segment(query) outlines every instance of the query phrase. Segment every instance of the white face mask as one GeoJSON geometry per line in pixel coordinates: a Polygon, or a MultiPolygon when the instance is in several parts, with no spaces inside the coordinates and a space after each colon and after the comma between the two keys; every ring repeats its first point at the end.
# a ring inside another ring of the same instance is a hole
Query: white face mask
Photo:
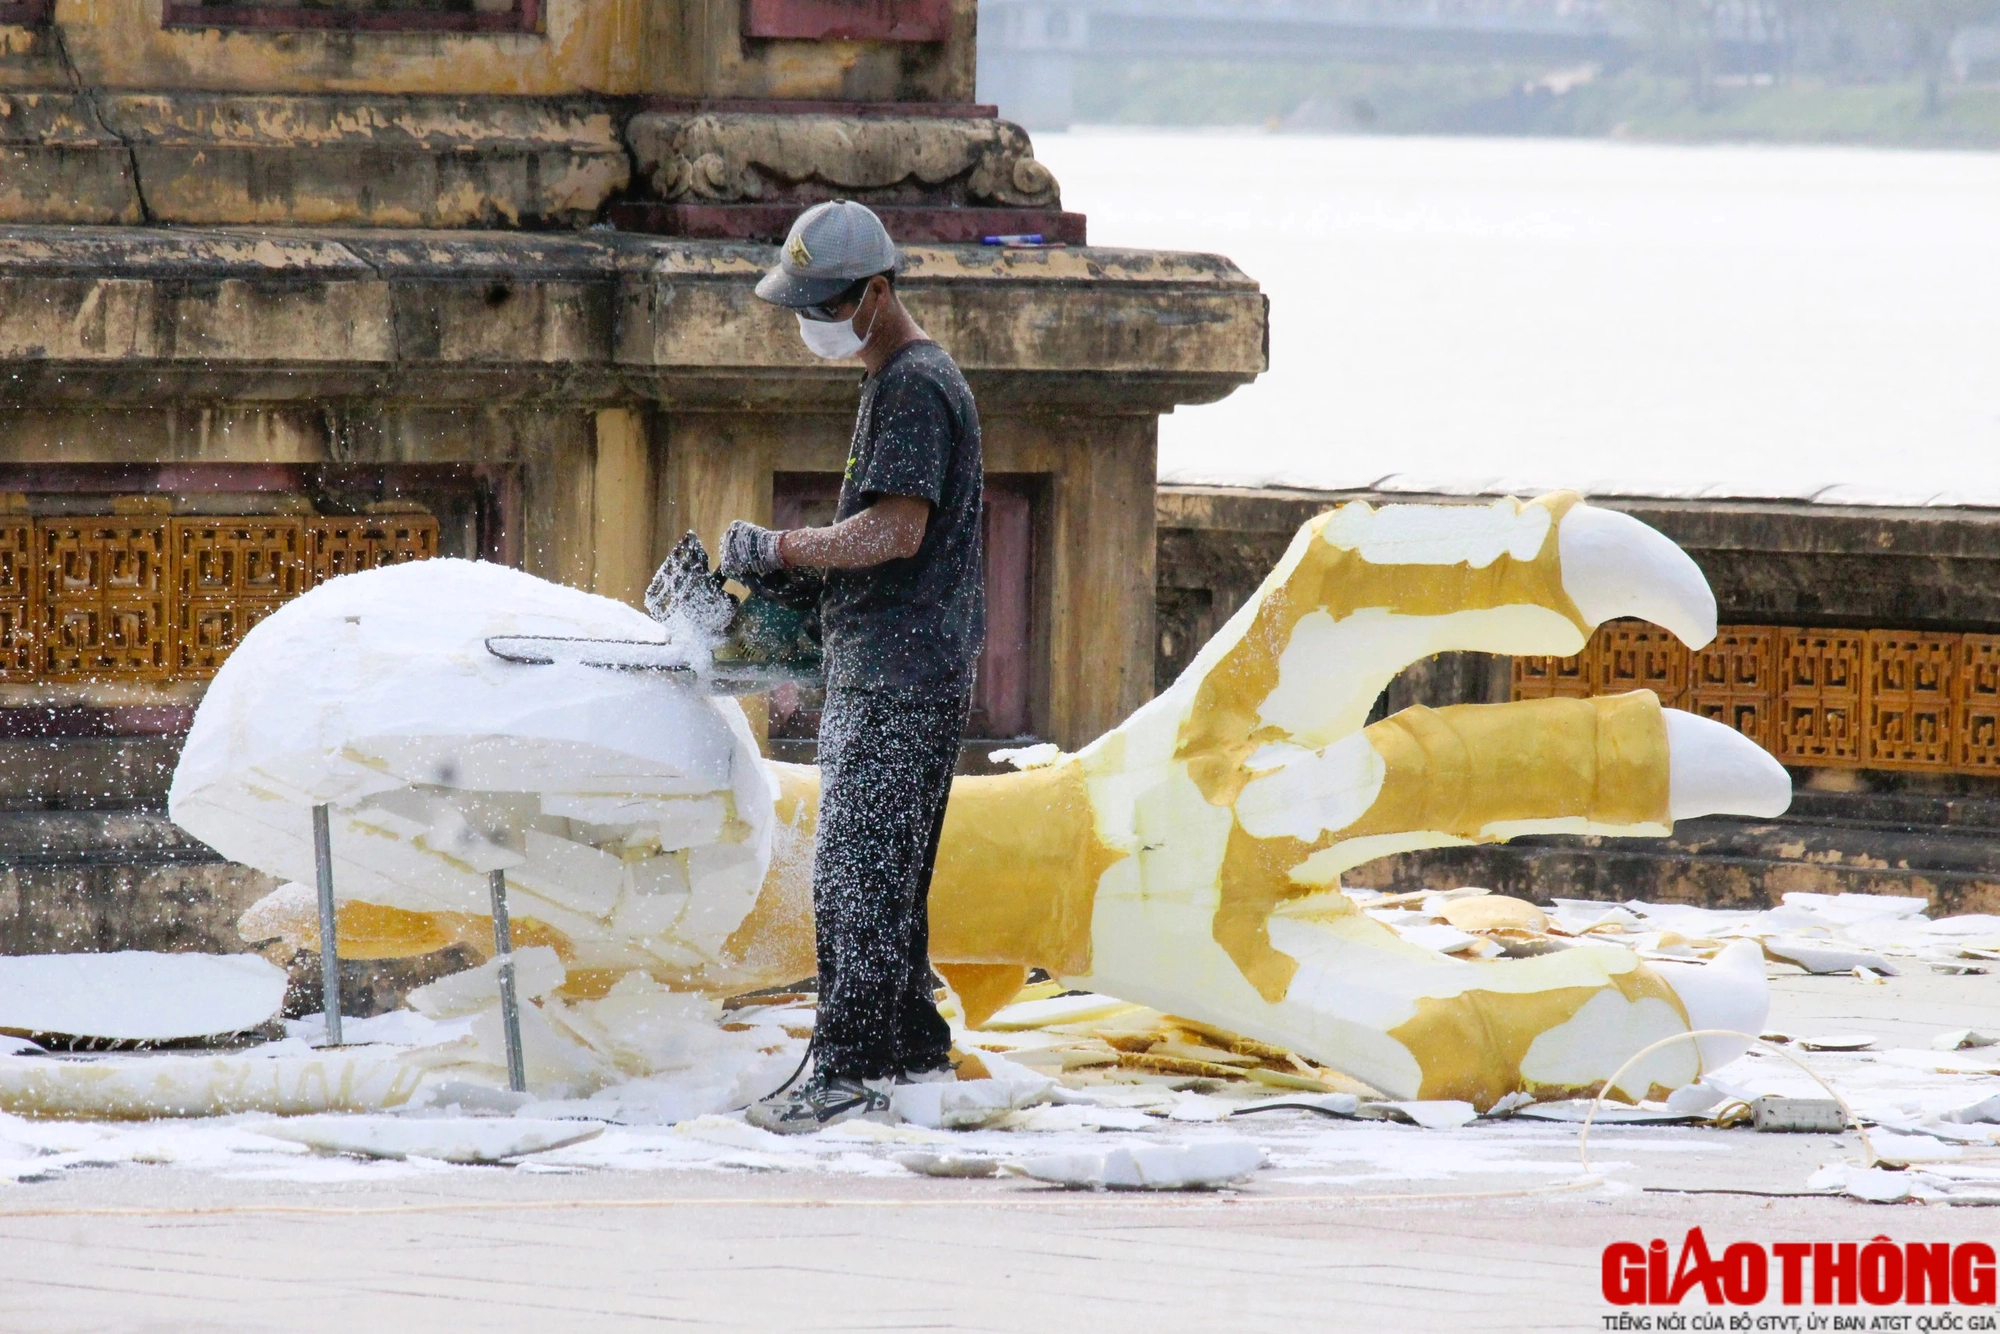
{"type": "Polygon", "coordinates": [[[854,316],[847,321],[813,321],[801,313],[797,316],[801,337],[808,349],[820,358],[831,360],[844,360],[857,356],[866,345],[868,333],[856,333],[852,323],[860,313],[858,307],[854,316]]]}

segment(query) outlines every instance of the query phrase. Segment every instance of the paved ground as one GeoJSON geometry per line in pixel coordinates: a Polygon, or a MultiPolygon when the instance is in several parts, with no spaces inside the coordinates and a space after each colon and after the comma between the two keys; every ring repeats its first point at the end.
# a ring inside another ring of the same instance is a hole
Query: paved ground
{"type": "MultiPolygon", "coordinates": [[[[1599,1252],[1610,1239],[1678,1238],[1692,1223],[1725,1240],[1992,1239],[1997,1221],[1989,1211],[1874,1206],[1831,1200],[1640,1194],[1607,1201],[1576,1198],[1359,1206],[1263,1187],[1232,1199],[1067,1195],[1017,1185],[681,1175],[541,1177],[495,1174],[447,1189],[230,1190],[234,1202],[284,1201],[365,1208],[489,1202],[498,1208],[426,1215],[2,1218],[0,1326],[33,1331],[599,1329],[660,1325],[694,1329],[981,1330],[1597,1330],[1609,1308],[1598,1295],[1599,1252]],[[525,1204],[645,1197],[676,1201],[660,1208],[523,1209],[525,1204]]],[[[215,1194],[155,1168],[37,1193],[45,1206],[170,1206],[215,1194]]]]}
{"type": "MultiPolygon", "coordinates": [[[[1600,1249],[1614,1239],[1679,1238],[1698,1223],[1711,1240],[1992,1240],[2000,1236],[2000,1210],[1870,1205],[1839,1199],[1688,1192],[1793,1190],[1845,1140],[1653,1128],[1608,1128],[1598,1156],[1618,1162],[1622,1192],[1447,1201],[1355,1202],[1352,1190],[1267,1174],[1238,1195],[1189,1197],[1068,1194],[1020,1182],[705,1172],[542,1174],[499,1168],[333,1187],[231,1180],[163,1167],[126,1166],[0,1190],[0,1322],[5,1331],[608,1329],[618,1328],[1051,1331],[1598,1330],[1611,1310],[1598,1295],[1600,1249]]],[[[1864,1031],[1915,1046],[1941,1028],[2000,1022],[2000,979],[1937,979],[1926,974],[1871,988],[1845,979],[1780,978],[1772,1024],[1795,1032],[1864,1031]]],[[[1479,1190],[1519,1180],[1460,1178],[1410,1189],[1479,1190]]]]}

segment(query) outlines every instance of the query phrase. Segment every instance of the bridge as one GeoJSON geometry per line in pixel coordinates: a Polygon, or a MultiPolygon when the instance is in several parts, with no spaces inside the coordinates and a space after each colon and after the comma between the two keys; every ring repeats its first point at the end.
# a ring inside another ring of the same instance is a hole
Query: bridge
{"type": "Polygon", "coordinates": [[[1081,62],[1107,60],[1185,60],[1263,62],[1488,62],[1623,65],[1635,56],[1641,33],[1602,0],[1449,0],[1397,4],[1368,0],[980,0],[978,99],[999,104],[1002,115],[1034,129],[1062,129],[1072,120],[1077,67],[1081,62]]]}

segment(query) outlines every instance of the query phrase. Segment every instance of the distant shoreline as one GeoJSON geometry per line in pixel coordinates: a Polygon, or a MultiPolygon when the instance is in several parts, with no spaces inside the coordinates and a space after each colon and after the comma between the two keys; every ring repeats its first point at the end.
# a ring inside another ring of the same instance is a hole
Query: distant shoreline
{"type": "Polygon", "coordinates": [[[1921,81],[1842,82],[1819,77],[1719,79],[1698,106],[1688,80],[1631,71],[1604,74],[1590,67],[1554,71],[1499,67],[1319,65],[1283,66],[1196,62],[1107,65],[1078,80],[1077,128],[1238,129],[1365,134],[1580,138],[1692,144],[1734,143],[1985,150],[2000,149],[2000,82],[1947,84],[1936,111],[1927,113],[1921,81]]]}

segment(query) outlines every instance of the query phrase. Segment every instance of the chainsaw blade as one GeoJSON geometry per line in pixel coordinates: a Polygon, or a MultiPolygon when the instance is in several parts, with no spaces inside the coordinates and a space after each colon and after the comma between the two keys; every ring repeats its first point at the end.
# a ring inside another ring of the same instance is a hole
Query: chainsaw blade
{"type": "Polygon", "coordinates": [[[788,682],[815,688],[821,683],[817,662],[803,668],[779,663],[735,663],[715,660],[705,671],[698,671],[682,648],[664,642],[553,636],[495,636],[484,640],[488,651],[502,660],[524,665],[579,665],[602,669],[685,676],[709,694],[735,696],[762,693],[788,682]]]}

